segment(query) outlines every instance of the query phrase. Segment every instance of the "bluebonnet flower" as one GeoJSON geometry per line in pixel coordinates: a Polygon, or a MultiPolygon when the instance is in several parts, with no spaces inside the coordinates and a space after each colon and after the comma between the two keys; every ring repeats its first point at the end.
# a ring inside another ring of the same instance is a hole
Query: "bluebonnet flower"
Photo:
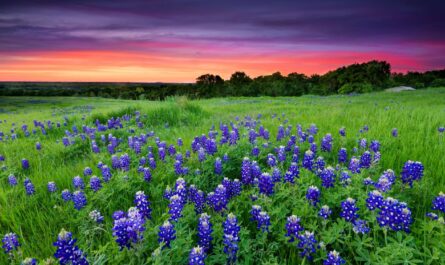
{"type": "Polygon", "coordinates": [[[211,235],[213,231],[211,222],[210,221],[210,216],[206,213],[201,214],[201,215],[199,219],[198,228],[199,245],[203,248],[205,252],[209,251],[211,248],[212,238],[213,240],[212,235],[211,235]]]}
{"type": "Polygon", "coordinates": [[[220,158],[219,157],[215,159],[214,168],[214,170],[215,174],[220,175],[222,174],[222,162],[220,158]]]}
{"type": "Polygon", "coordinates": [[[63,145],[66,147],[70,145],[70,142],[68,138],[67,137],[63,137],[62,140],[63,145]]]}
{"type": "Polygon", "coordinates": [[[36,148],[36,150],[40,151],[41,149],[41,143],[39,142],[37,142],[35,146],[36,148]]]}
{"type": "Polygon", "coordinates": [[[257,217],[257,228],[264,232],[265,232],[269,231],[269,227],[271,223],[270,222],[270,218],[266,211],[260,211],[257,217]]]}
{"type": "Polygon", "coordinates": [[[314,158],[315,156],[315,155],[317,152],[317,144],[315,143],[311,143],[310,145],[310,149],[314,154],[314,158]]]}
{"type": "Polygon", "coordinates": [[[284,162],[286,159],[285,147],[283,146],[279,146],[277,152],[278,161],[280,162],[284,162]]]}
{"type": "Polygon", "coordinates": [[[156,167],[156,163],[155,159],[151,157],[150,159],[149,157],[149,165],[151,169],[155,169],[156,167]]]}
{"type": "Polygon", "coordinates": [[[264,173],[260,175],[259,182],[258,184],[260,193],[267,194],[265,195],[269,195],[273,194],[274,184],[272,178],[269,173],[264,173]]]}
{"type": "Polygon", "coordinates": [[[86,206],[87,202],[87,201],[86,197],[83,191],[77,190],[72,195],[72,200],[74,203],[74,207],[78,210],[79,210],[86,206]]]}
{"type": "Polygon", "coordinates": [[[104,181],[107,182],[111,179],[112,175],[110,168],[106,165],[104,165],[101,167],[101,171],[102,175],[104,181]]]}
{"type": "Polygon", "coordinates": [[[364,220],[359,219],[355,221],[354,221],[353,225],[353,229],[354,233],[358,234],[361,233],[361,234],[365,234],[369,233],[370,230],[368,226],[366,221],[364,220]]]}
{"type": "Polygon", "coordinates": [[[29,169],[29,161],[27,159],[23,159],[21,160],[22,168],[25,170],[29,169]]]}
{"type": "Polygon", "coordinates": [[[253,180],[251,167],[251,163],[248,157],[245,157],[243,160],[241,168],[241,180],[244,185],[247,185],[252,184],[253,180]]]}
{"type": "Polygon", "coordinates": [[[121,155],[120,160],[120,168],[124,171],[129,171],[130,167],[130,159],[129,155],[125,153],[126,154],[121,155]]]}
{"type": "Polygon", "coordinates": [[[27,178],[27,180],[26,178],[24,182],[25,190],[27,195],[33,195],[35,192],[35,188],[33,184],[29,178],[27,178]]]}
{"type": "Polygon", "coordinates": [[[361,155],[360,160],[360,167],[363,168],[369,168],[371,165],[372,160],[372,156],[370,152],[368,151],[366,151],[361,155]]]}
{"type": "Polygon", "coordinates": [[[325,169],[325,164],[326,164],[323,157],[319,156],[319,158],[318,156],[315,162],[315,171],[321,171],[325,169]]]}
{"type": "Polygon", "coordinates": [[[304,229],[300,223],[300,218],[295,215],[290,215],[292,216],[287,217],[287,221],[285,226],[286,228],[287,234],[286,232],[286,237],[290,237],[289,242],[294,242],[297,238],[298,240],[299,233],[304,230],[304,229]]]}
{"type": "Polygon", "coordinates": [[[367,145],[367,139],[363,138],[361,140],[360,138],[359,145],[362,149],[366,149],[367,145]]]}
{"type": "Polygon", "coordinates": [[[184,206],[183,201],[183,199],[178,195],[176,194],[170,197],[169,211],[168,212],[170,215],[170,221],[178,221],[181,216],[182,218],[182,211],[184,206]]]}
{"type": "Polygon", "coordinates": [[[235,145],[237,144],[238,136],[236,132],[237,131],[232,130],[230,134],[229,143],[231,145],[235,145]]]}
{"type": "Polygon", "coordinates": [[[347,161],[347,152],[346,148],[341,148],[338,152],[338,163],[346,163],[347,161]]]}
{"type": "Polygon", "coordinates": [[[182,162],[178,160],[176,160],[174,164],[175,174],[178,175],[182,175],[183,173],[182,166],[182,162]]]}
{"type": "Polygon", "coordinates": [[[308,143],[312,144],[314,141],[314,136],[313,135],[309,135],[307,138],[308,143]]]}
{"type": "Polygon", "coordinates": [[[340,214],[340,217],[344,218],[347,221],[353,223],[359,216],[356,212],[360,209],[356,206],[356,202],[354,199],[350,198],[348,198],[348,199],[342,202],[341,205],[342,210],[340,214]]]}
{"type": "Polygon", "coordinates": [[[11,175],[8,176],[8,182],[10,186],[15,186],[19,183],[18,182],[15,176],[11,174],[11,175]]]}
{"type": "Polygon", "coordinates": [[[405,184],[409,184],[410,187],[412,187],[414,181],[419,181],[423,176],[424,167],[423,166],[421,162],[408,160],[405,164],[402,170],[401,175],[402,182],[405,184]]]}
{"type": "Polygon", "coordinates": [[[344,127],[343,127],[339,129],[339,132],[340,136],[345,137],[346,135],[346,131],[344,127]]]}
{"type": "Polygon", "coordinates": [[[87,167],[85,168],[83,174],[84,172],[84,176],[89,176],[93,174],[91,173],[93,173],[91,168],[89,167],[87,167]]]}
{"type": "Polygon", "coordinates": [[[7,255],[13,251],[17,250],[20,245],[17,235],[14,233],[8,233],[6,234],[5,234],[2,240],[2,247],[4,250],[7,255]]]}
{"type": "MultiPolygon", "coordinates": [[[[5,161],[5,159],[4,155],[1,155],[0,153],[0,161],[5,161]]],[[[1,140],[1,134],[0,136],[0,142],[1,140]]]]}
{"type": "Polygon", "coordinates": [[[68,265],[72,264],[81,265],[87,265],[89,264],[83,252],[76,245],[76,239],[73,239],[71,232],[68,232],[62,229],[58,236],[58,240],[53,244],[57,249],[54,255],[59,261],[60,265],[68,265]]]}
{"type": "Polygon", "coordinates": [[[374,155],[373,159],[373,163],[375,164],[379,162],[381,158],[381,153],[379,152],[375,152],[374,155]]]}
{"type": "Polygon", "coordinates": [[[222,184],[218,185],[214,192],[208,193],[208,197],[209,204],[215,211],[220,212],[227,208],[226,207],[228,202],[227,200],[226,189],[222,184]]]}
{"type": "Polygon", "coordinates": [[[392,136],[394,137],[398,137],[398,129],[397,128],[393,128],[392,131],[392,136]]]}
{"type": "Polygon", "coordinates": [[[148,200],[148,198],[143,191],[138,191],[137,193],[136,191],[134,202],[135,206],[138,210],[142,218],[151,219],[151,212],[150,203],[148,200]]]}
{"type": "Polygon", "coordinates": [[[83,179],[79,176],[75,176],[72,181],[73,183],[74,188],[77,189],[81,189],[81,190],[85,188],[85,185],[83,179]]]}
{"type": "Polygon", "coordinates": [[[437,210],[442,212],[445,213],[445,194],[441,192],[440,192],[438,196],[434,198],[434,199],[432,203],[432,210],[437,210]]]}
{"type": "Polygon", "coordinates": [[[143,237],[143,233],[145,230],[145,220],[137,208],[131,207],[126,214],[119,211],[118,213],[113,215],[114,221],[113,232],[113,236],[116,237],[116,241],[119,245],[121,251],[126,246],[129,250],[132,246],[132,244],[135,244],[141,241],[143,237]]]}
{"type": "Polygon", "coordinates": [[[438,218],[439,218],[437,214],[430,212],[426,214],[427,217],[433,220],[438,220],[438,218]]]}
{"type": "Polygon", "coordinates": [[[379,191],[375,190],[373,191],[368,193],[368,197],[366,200],[367,205],[368,209],[372,211],[376,209],[381,207],[383,202],[383,197],[381,193],[379,191]]]}
{"type": "Polygon", "coordinates": [[[283,125],[280,125],[278,128],[278,130],[276,140],[277,142],[284,138],[285,137],[285,133],[283,125]]]}
{"type": "Polygon", "coordinates": [[[223,161],[225,162],[229,161],[229,156],[226,152],[223,157],[223,161]]]}
{"type": "Polygon", "coordinates": [[[372,140],[369,147],[374,153],[378,152],[380,149],[380,142],[377,140],[372,140]]]}
{"type": "Polygon", "coordinates": [[[268,157],[267,160],[267,164],[271,167],[272,167],[276,166],[277,162],[276,163],[276,159],[274,155],[269,153],[267,157],[268,157]]]}
{"type": "Polygon", "coordinates": [[[318,133],[318,129],[316,125],[317,124],[311,124],[309,129],[308,130],[309,134],[314,135],[316,135],[318,133]]]}
{"type": "Polygon", "coordinates": [[[274,166],[272,174],[272,178],[273,182],[280,182],[282,177],[279,168],[275,167],[274,166]]]}
{"type": "Polygon", "coordinates": [[[313,257],[312,254],[316,253],[317,243],[318,243],[315,237],[313,232],[305,231],[306,232],[300,234],[298,237],[299,241],[297,247],[302,250],[300,254],[301,257],[307,257],[308,261],[312,261],[313,257]]]}
{"type": "Polygon", "coordinates": [[[391,190],[393,183],[394,185],[395,177],[394,179],[390,179],[386,174],[382,174],[384,175],[380,176],[378,181],[374,185],[378,190],[382,192],[386,192],[390,190],[391,190]]]}
{"type": "Polygon", "coordinates": [[[438,132],[442,134],[443,133],[445,132],[445,127],[441,126],[442,127],[438,127],[438,132]]]}
{"type": "Polygon", "coordinates": [[[320,196],[320,192],[318,188],[315,186],[310,186],[307,191],[306,196],[306,198],[312,206],[316,206],[319,201],[320,196]]]}
{"type": "Polygon", "coordinates": [[[205,150],[202,148],[201,147],[198,151],[198,160],[201,162],[203,162],[206,158],[205,150]]]}
{"type": "Polygon", "coordinates": [[[326,218],[327,220],[332,213],[332,210],[328,207],[330,206],[325,205],[323,206],[322,206],[318,214],[321,217],[326,220],[326,218]]]}
{"type": "Polygon", "coordinates": [[[349,164],[348,168],[351,172],[353,174],[360,173],[360,159],[359,161],[356,157],[352,157],[349,164]]]}
{"type": "Polygon", "coordinates": [[[231,192],[230,197],[232,197],[237,196],[241,194],[242,186],[240,181],[238,180],[240,179],[234,179],[231,184],[231,192]]]}
{"type": "Polygon", "coordinates": [[[72,195],[70,191],[68,189],[64,189],[61,194],[63,200],[66,201],[70,201],[72,199],[72,195]]]}
{"type": "Polygon", "coordinates": [[[183,146],[183,142],[182,138],[178,138],[177,141],[177,145],[179,146],[183,146]]]}
{"type": "Polygon", "coordinates": [[[206,256],[205,252],[203,248],[199,246],[196,247],[195,247],[190,251],[189,258],[189,265],[202,265],[206,264],[204,262],[206,256]]]}
{"type": "Polygon", "coordinates": [[[115,155],[113,155],[112,158],[112,168],[115,169],[119,169],[121,166],[121,162],[119,158],[120,157],[118,157],[115,155]]]}
{"type": "Polygon", "coordinates": [[[149,182],[151,181],[152,177],[150,169],[146,167],[147,168],[144,168],[142,169],[144,181],[149,182]]]}
{"type": "Polygon", "coordinates": [[[249,142],[252,144],[254,144],[256,140],[257,134],[254,129],[250,129],[249,132],[249,142]]]}
{"type": "Polygon", "coordinates": [[[240,225],[239,227],[238,222],[236,216],[231,213],[229,213],[226,220],[223,224],[224,232],[224,238],[223,242],[225,246],[224,248],[224,252],[228,255],[228,264],[235,264],[237,256],[239,237],[240,225]]]}
{"type": "Polygon", "coordinates": [[[95,193],[96,192],[102,188],[101,180],[96,176],[92,176],[90,179],[90,185],[91,191],[92,189],[95,193]]]}
{"type": "Polygon", "coordinates": [[[351,177],[347,171],[342,171],[340,175],[340,179],[339,179],[341,184],[344,186],[348,186],[351,182],[351,177]]]}
{"type": "Polygon", "coordinates": [[[89,218],[95,222],[98,223],[102,223],[104,220],[104,218],[98,210],[92,210],[89,214],[89,218]]]}
{"type": "Polygon", "coordinates": [[[191,192],[193,191],[192,187],[194,187],[194,185],[190,185],[190,199],[194,204],[194,208],[196,213],[198,214],[202,213],[205,206],[206,200],[204,192],[195,188],[196,190],[195,192],[191,192]]]}
{"type": "Polygon", "coordinates": [[[341,257],[340,256],[338,252],[334,250],[335,251],[330,251],[327,255],[327,259],[323,261],[323,265],[341,265],[346,263],[346,261],[341,257]]]}
{"type": "Polygon", "coordinates": [[[363,180],[363,184],[366,186],[375,185],[374,181],[369,177],[368,177],[363,180]]]}
{"type": "Polygon", "coordinates": [[[327,152],[331,152],[332,148],[332,140],[333,142],[332,135],[329,133],[322,138],[321,149],[322,151],[327,152]]]}
{"type": "Polygon", "coordinates": [[[320,177],[322,181],[322,186],[326,188],[334,187],[335,180],[336,176],[333,168],[329,166],[329,167],[324,170],[320,173],[320,177]]]}
{"type": "Polygon", "coordinates": [[[305,168],[311,171],[313,170],[314,157],[314,153],[310,150],[307,150],[304,155],[302,164],[304,168],[305,168]]]}
{"type": "Polygon", "coordinates": [[[159,147],[158,150],[158,155],[160,159],[160,160],[165,161],[166,152],[164,148],[163,147],[159,147]]]}
{"type": "Polygon", "coordinates": [[[53,181],[49,182],[48,181],[47,188],[50,193],[54,193],[57,189],[55,182],[51,182],[53,181]]]}
{"type": "Polygon", "coordinates": [[[388,196],[383,202],[377,217],[377,221],[381,227],[388,227],[395,231],[400,231],[402,230],[406,232],[410,232],[410,226],[412,222],[411,211],[407,206],[406,203],[401,202],[388,196]]]}
{"type": "Polygon", "coordinates": [[[158,240],[159,243],[164,243],[164,247],[166,247],[170,248],[170,242],[176,238],[175,233],[176,235],[176,232],[173,225],[172,225],[168,220],[164,222],[162,226],[159,227],[158,240]]]}

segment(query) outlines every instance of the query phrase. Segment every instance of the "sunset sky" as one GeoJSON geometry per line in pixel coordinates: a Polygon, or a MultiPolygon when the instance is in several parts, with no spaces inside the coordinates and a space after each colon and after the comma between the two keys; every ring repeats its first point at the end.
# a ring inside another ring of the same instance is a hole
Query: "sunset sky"
{"type": "Polygon", "coordinates": [[[279,71],[283,73],[298,72],[307,74],[322,73],[347,64],[375,59],[389,61],[396,72],[419,71],[445,68],[445,1],[385,0],[373,1],[339,0],[334,1],[324,0],[298,1],[263,0],[247,1],[237,0],[213,1],[157,0],[135,1],[22,1],[0,1],[0,81],[72,81],[193,82],[198,75],[208,73],[219,74],[226,79],[235,71],[242,70],[252,77],[279,71]]]}

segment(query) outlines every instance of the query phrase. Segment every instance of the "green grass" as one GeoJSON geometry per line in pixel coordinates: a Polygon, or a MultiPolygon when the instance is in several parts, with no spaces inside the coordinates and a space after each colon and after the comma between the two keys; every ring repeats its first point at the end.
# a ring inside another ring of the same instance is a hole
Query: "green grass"
{"type": "MultiPolygon", "coordinates": [[[[330,154],[321,152],[328,164],[335,166],[338,148],[346,147],[349,153],[361,138],[380,140],[382,157],[378,165],[354,177],[351,187],[344,188],[337,183],[335,188],[322,191],[322,204],[328,204],[334,211],[334,218],[324,224],[317,216],[318,210],[310,206],[304,198],[308,185],[320,185],[320,180],[312,173],[301,168],[301,176],[295,185],[283,184],[276,185],[275,194],[270,197],[262,196],[254,203],[248,197],[258,191],[252,187],[229,203],[228,210],[238,216],[242,226],[240,248],[238,255],[239,264],[298,264],[303,261],[298,255],[299,250],[285,239],[284,224],[288,215],[295,214],[301,217],[303,226],[308,230],[315,231],[318,240],[326,244],[326,250],[320,249],[315,256],[315,263],[321,263],[329,250],[336,249],[351,264],[445,264],[445,226],[426,218],[425,213],[430,211],[431,201],[441,191],[445,191],[445,138],[436,129],[445,125],[445,87],[401,93],[376,93],[354,96],[305,96],[298,98],[231,98],[189,101],[184,98],[171,98],[163,102],[116,100],[97,98],[0,98],[0,120],[8,120],[0,124],[0,130],[9,135],[13,121],[19,136],[18,140],[0,142],[0,154],[6,157],[4,170],[0,170],[0,235],[14,231],[19,237],[22,246],[13,263],[27,257],[35,257],[42,262],[53,255],[55,249],[52,245],[62,227],[73,232],[81,249],[87,253],[91,264],[186,264],[190,249],[197,244],[197,218],[191,205],[185,206],[184,217],[176,224],[177,238],[170,249],[163,249],[154,259],[151,253],[159,251],[157,240],[158,227],[167,219],[168,201],[161,196],[165,187],[174,185],[175,178],[172,158],[167,158],[167,164],[157,161],[158,167],[152,171],[153,179],[147,184],[136,170],[139,157],[147,154],[147,146],[139,156],[129,149],[126,143],[130,128],[135,129],[135,135],[155,131],[157,136],[171,145],[179,136],[184,140],[184,146],[177,149],[184,154],[194,137],[208,132],[213,124],[219,131],[219,123],[234,121],[237,115],[241,121],[247,114],[255,119],[260,112],[263,116],[260,123],[270,131],[272,145],[285,145],[287,141],[279,144],[275,141],[278,126],[286,119],[293,127],[292,134],[296,134],[295,127],[300,123],[305,130],[314,122],[320,129],[315,139],[318,144],[326,133],[333,133],[335,150],[330,154]],[[144,128],[139,130],[133,119],[125,128],[97,134],[112,134],[123,139],[119,147],[123,153],[127,152],[132,158],[132,169],[126,173],[113,171],[113,179],[96,194],[86,188],[88,205],[80,211],[76,211],[71,203],[64,203],[60,197],[60,191],[66,188],[72,190],[72,178],[83,173],[84,167],[91,166],[95,175],[101,175],[96,166],[100,160],[111,167],[111,159],[102,143],[100,154],[92,154],[90,142],[77,139],[75,144],[65,148],[61,143],[62,136],[75,125],[80,131],[83,125],[93,126],[96,118],[103,122],[112,117],[133,114],[136,110],[140,111],[144,128]],[[398,183],[388,195],[408,203],[414,218],[411,234],[383,230],[376,225],[375,214],[366,209],[365,202],[368,190],[360,182],[368,176],[376,180],[385,169],[393,169],[399,177],[402,166],[408,160],[421,161],[425,167],[425,175],[411,190],[398,183]],[[145,190],[153,207],[153,219],[147,222],[143,243],[135,249],[120,251],[112,236],[112,213],[117,210],[126,210],[133,205],[133,197],[137,190],[145,190]],[[371,233],[363,236],[354,234],[350,226],[338,217],[341,202],[350,196],[357,199],[361,217],[370,223],[371,233]],[[259,233],[250,221],[249,211],[253,204],[259,204],[270,214],[272,225],[270,234],[259,233]],[[30,131],[34,128],[32,120],[63,122],[66,115],[69,126],[48,130],[46,137],[40,133],[24,138],[20,125],[26,122],[30,131]],[[89,221],[88,212],[97,208],[105,217],[105,225],[98,226],[89,221]],[[36,194],[30,197],[25,194],[22,180],[30,177],[36,188],[36,194]],[[55,181],[59,189],[57,194],[49,194],[46,189],[47,181],[55,181]],[[7,177],[12,173],[19,178],[19,186],[9,187],[7,177]],[[28,158],[31,166],[29,171],[21,170],[21,158],[28,158]],[[338,133],[340,127],[346,127],[347,137],[342,139],[338,133]],[[391,137],[392,128],[398,128],[399,138],[391,137]],[[365,124],[369,126],[369,132],[358,133],[365,124]],[[39,141],[43,150],[37,151],[34,144],[39,141]],[[277,118],[271,119],[272,114],[277,114],[277,118]]],[[[213,157],[201,164],[194,154],[185,164],[192,174],[197,167],[204,173],[200,176],[189,174],[185,178],[189,184],[195,184],[206,192],[212,191],[223,178],[213,174],[213,157]]],[[[224,177],[240,178],[240,167],[243,156],[250,156],[251,146],[244,137],[236,147],[226,145],[219,148],[217,156],[229,153],[230,161],[224,165],[224,177]]],[[[222,224],[226,215],[221,216],[209,209],[214,227],[214,247],[205,264],[225,264],[222,240],[222,224]]],[[[268,170],[265,157],[273,148],[262,151],[258,160],[262,169],[268,170]]],[[[8,255],[0,254],[0,264],[8,264],[8,255]]],[[[308,143],[299,144],[301,154],[308,149],[308,143]]],[[[146,144],[155,147],[153,136],[146,144]]],[[[247,130],[242,128],[239,133],[247,135],[247,130]]],[[[288,160],[282,169],[290,165],[288,160]]]]}

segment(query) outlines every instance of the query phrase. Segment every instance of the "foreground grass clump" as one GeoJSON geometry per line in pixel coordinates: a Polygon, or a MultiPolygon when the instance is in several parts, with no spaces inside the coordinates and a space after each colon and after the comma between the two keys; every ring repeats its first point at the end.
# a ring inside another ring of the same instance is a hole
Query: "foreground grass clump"
{"type": "Polygon", "coordinates": [[[43,264],[58,260],[94,264],[196,264],[203,260],[206,264],[297,264],[301,263],[352,264],[445,264],[444,197],[445,148],[443,129],[445,122],[445,89],[430,90],[396,94],[380,93],[356,96],[281,98],[242,98],[189,101],[184,98],[173,98],[160,102],[73,98],[3,98],[0,128],[0,233],[5,254],[0,255],[0,264],[30,262],[34,259],[43,264]]]}

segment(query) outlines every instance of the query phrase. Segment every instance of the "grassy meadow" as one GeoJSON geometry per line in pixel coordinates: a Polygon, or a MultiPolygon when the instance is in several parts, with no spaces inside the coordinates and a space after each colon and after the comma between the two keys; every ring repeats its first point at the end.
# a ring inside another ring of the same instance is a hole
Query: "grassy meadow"
{"type": "MultiPolygon", "coordinates": [[[[192,101],[181,97],[158,101],[136,101],[98,98],[20,97],[0,97],[0,130],[4,135],[0,145],[0,154],[5,158],[0,164],[0,237],[12,231],[17,234],[21,245],[14,255],[0,254],[0,264],[20,264],[25,257],[35,257],[40,264],[56,264],[54,244],[62,228],[72,232],[80,249],[85,252],[90,264],[187,264],[190,250],[198,244],[197,230],[198,218],[191,203],[185,205],[180,220],[175,223],[176,239],[171,242],[171,248],[161,248],[158,239],[159,227],[169,218],[168,209],[169,201],[162,196],[167,186],[174,187],[176,179],[180,176],[206,193],[213,191],[224,177],[241,179],[241,164],[244,156],[257,161],[263,172],[272,172],[266,161],[269,153],[276,155],[275,148],[281,145],[286,146],[289,136],[277,143],[276,138],[279,125],[293,127],[289,135],[297,135],[296,125],[300,123],[304,131],[315,123],[319,132],[314,136],[317,146],[328,132],[334,137],[332,152],[322,152],[319,148],[315,156],[322,156],[328,165],[337,166],[337,151],[342,147],[348,149],[348,159],[353,155],[360,157],[364,150],[358,147],[361,138],[380,141],[381,160],[370,168],[352,176],[350,185],[343,187],[338,180],[333,188],[322,188],[317,175],[301,166],[304,152],[310,148],[308,142],[298,142],[300,175],[294,184],[280,182],[275,184],[274,193],[268,196],[260,194],[255,186],[243,187],[241,194],[231,199],[223,212],[219,213],[207,206],[204,211],[210,215],[213,226],[213,248],[207,253],[206,264],[225,264],[227,259],[224,249],[222,225],[229,213],[235,213],[241,226],[239,248],[237,255],[238,264],[291,264],[310,263],[309,259],[301,257],[297,244],[288,242],[285,228],[286,218],[293,214],[299,216],[305,230],[314,231],[318,243],[323,242],[312,257],[315,264],[321,264],[329,251],[336,249],[348,264],[445,264],[445,225],[425,216],[431,209],[432,201],[441,191],[445,191],[445,138],[437,129],[445,124],[445,87],[397,93],[382,92],[350,96],[308,96],[298,97],[220,98],[192,101]],[[386,169],[394,169],[397,178],[396,184],[384,195],[407,203],[412,213],[411,233],[391,231],[380,227],[376,221],[377,212],[370,212],[366,206],[366,198],[373,187],[363,185],[363,179],[370,176],[375,182],[386,169]],[[215,126],[217,143],[221,137],[220,122],[230,126],[230,121],[237,125],[241,137],[236,145],[218,145],[217,153],[200,162],[196,152],[184,160],[184,166],[189,167],[189,173],[183,176],[176,175],[174,167],[175,157],[167,155],[164,163],[158,158],[155,137],[176,146],[176,151],[184,155],[191,147],[194,137],[206,134],[215,126]],[[126,211],[133,205],[136,191],[144,191],[151,203],[152,218],[146,222],[142,241],[131,248],[120,250],[112,234],[114,212],[118,210],[126,211]],[[131,159],[130,171],[112,170],[112,179],[96,192],[89,189],[89,177],[83,174],[85,167],[91,167],[93,175],[102,176],[97,164],[101,161],[111,167],[111,155],[107,151],[107,143],[101,142],[101,134],[110,134],[122,140],[116,148],[117,157],[127,152],[131,159]],[[74,125],[82,134],[82,125],[94,127],[97,119],[103,124],[110,118],[131,115],[129,121],[122,119],[123,128],[94,132],[101,152],[93,153],[90,138],[83,140],[77,135],[69,137],[74,143],[66,147],[61,143],[68,129],[72,134],[74,125]],[[356,199],[360,217],[368,222],[370,232],[366,234],[355,234],[351,224],[340,218],[341,202],[349,197],[356,199]],[[72,202],[64,202],[60,196],[63,189],[74,190],[72,180],[74,176],[82,176],[85,182],[86,206],[80,210],[75,209],[72,202]],[[425,169],[423,178],[411,187],[401,184],[400,175],[403,165],[408,160],[421,161],[425,169]],[[270,216],[269,232],[261,232],[250,219],[250,210],[254,204],[260,205],[270,216]],[[157,167],[151,170],[152,180],[147,183],[138,171],[139,159],[148,154],[148,146],[152,146],[157,167]],[[247,115],[259,125],[270,131],[270,140],[258,138],[255,145],[248,142],[248,130],[245,126],[247,115]],[[139,155],[127,145],[127,138],[151,132],[155,135],[148,138],[139,155]],[[305,197],[307,189],[311,184],[321,189],[320,203],[315,207],[309,204],[305,197]],[[223,175],[214,174],[214,159],[228,153],[229,160],[223,163],[223,175]],[[46,136],[38,129],[33,135],[34,121],[52,121],[51,129],[46,127],[46,136]],[[317,215],[321,205],[328,205],[334,212],[326,222],[317,215]],[[105,217],[102,225],[90,220],[89,213],[96,208],[105,217]],[[35,186],[35,193],[27,196],[23,182],[28,177],[35,186]],[[55,193],[48,192],[46,184],[53,180],[58,187],[55,193]],[[18,179],[18,186],[10,186],[7,179],[12,174],[18,179]],[[254,145],[260,148],[260,155],[256,158],[250,153],[254,145]],[[24,157],[29,160],[29,170],[22,169],[21,161],[24,157]],[[26,138],[21,128],[26,123],[31,134],[26,138]],[[136,110],[140,112],[141,129],[134,118],[136,110]],[[11,128],[15,128],[17,139],[11,140],[11,128]],[[341,138],[339,131],[344,126],[347,135],[341,138]],[[398,129],[398,137],[391,136],[393,128],[398,129]],[[184,146],[175,145],[178,138],[182,138],[184,146]],[[41,144],[41,150],[35,150],[37,141],[41,144]],[[253,194],[259,196],[255,202],[251,200],[253,194]],[[357,154],[351,153],[354,147],[358,148],[357,154]],[[195,169],[200,169],[200,175],[195,174],[195,169]]],[[[277,164],[283,175],[290,165],[292,154],[288,152],[285,162],[277,164]]],[[[434,211],[441,217],[445,214],[434,211]]]]}

